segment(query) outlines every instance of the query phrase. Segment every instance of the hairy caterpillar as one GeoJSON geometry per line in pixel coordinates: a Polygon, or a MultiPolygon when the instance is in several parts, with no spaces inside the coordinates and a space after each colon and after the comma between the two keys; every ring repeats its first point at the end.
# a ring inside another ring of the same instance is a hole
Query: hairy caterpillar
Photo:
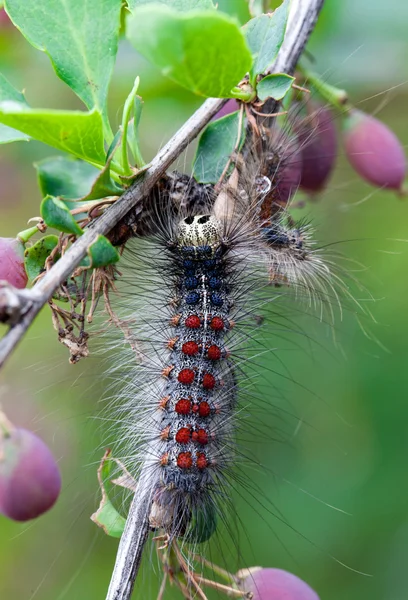
{"type": "MultiPolygon", "coordinates": [[[[208,540],[217,528],[217,517],[228,528],[229,482],[234,480],[242,449],[236,448],[236,419],[245,406],[245,390],[240,390],[243,368],[242,350],[254,336],[255,323],[263,307],[276,302],[279,293],[276,286],[290,286],[296,299],[309,307],[319,306],[321,317],[325,306],[338,301],[338,290],[344,285],[337,276],[332,274],[312,240],[310,226],[293,223],[279,194],[279,178],[286,160],[294,158],[287,146],[282,157],[282,139],[260,124],[264,137],[237,161],[237,167],[227,183],[216,191],[203,186],[200,194],[190,195],[191,185],[177,176],[168,199],[161,194],[146,211],[144,229],[149,234],[131,245],[132,256],[123,276],[127,291],[138,290],[132,297],[130,312],[124,289],[122,299],[126,308],[118,314],[129,345],[127,360],[119,358],[111,369],[111,376],[122,380],[122,394],[114,392],[115,420],[122,423],[122,449],[119,454],[126,467],[139,482],[136,493],[149,508],[149,524],[170,549],[177,540],[194,545],[208,540]]],[[[253,359],[261,349],[255,346],[253,359]]]]}

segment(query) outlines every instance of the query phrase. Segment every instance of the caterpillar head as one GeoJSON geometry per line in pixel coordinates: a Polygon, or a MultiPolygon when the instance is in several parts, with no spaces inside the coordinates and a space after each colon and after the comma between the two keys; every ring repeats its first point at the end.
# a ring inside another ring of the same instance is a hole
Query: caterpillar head
{"type": "Polygon", "coordinates": [[[178,228],[177,237],[179,245],[196,247],[209,246],[213,249],[220,245],[222,228],[220,221],[210,214],[204,215],[197,215],[184,218],[180,223],[178,228]]]}

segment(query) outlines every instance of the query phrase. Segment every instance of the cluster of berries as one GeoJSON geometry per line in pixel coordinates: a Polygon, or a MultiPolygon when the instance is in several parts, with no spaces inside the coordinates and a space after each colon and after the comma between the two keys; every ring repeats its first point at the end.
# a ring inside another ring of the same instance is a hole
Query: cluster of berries
{"type": "MultiPolygon", "coordinates": [[[[401,194],[406,172],[406,161],[404,151],[400,142],[393,132],[379,120],[359,110],[353,108],[344,113],[341,119],[341,136],[345,155],[352,166],[359,176],[370,184],[379,188],[393,190],[401,194]]],[[[301,123],[298,134],[302,157],[299,181],[299,187],[312,195],[321,192],[326,186],[336,162],[338,147],[338,139],[334,116],[329,108],[315,105],[312,115],[301,123]]]]}
{"type": "MultiPolygon", "coordinates": [[[[406,160],[403,146],[397,137],[384,123],[347,103],[335,113],[328,105],[323,105],[314,100],[309,100],[303,104],[293,103],[283,130],[278,128],[273,137],[279,159],[274,183],[277,189],[277,200],[284,207],[299,188],[311,196],[318,194],[326,188],[336,163],[341,140],[345,155],[353,168],[360,177],[370,184],[381,189],[392,190],[401,195],[404,193],[403,186],[406,175],[406,160]],[[336,121],[340,121],[341,134],[339,139],[336,121]]],[[[237,110],[239,106],[236,100],[229,100],[215,117],[217,119],[237,110]]]]}

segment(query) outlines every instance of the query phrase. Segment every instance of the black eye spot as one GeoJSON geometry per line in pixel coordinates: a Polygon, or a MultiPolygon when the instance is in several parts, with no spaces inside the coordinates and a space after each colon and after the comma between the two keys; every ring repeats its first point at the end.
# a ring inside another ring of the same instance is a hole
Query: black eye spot
{"type": "Polygon", "coordinates": [[[184,219],[184,223],[187,225],[191,225],[194,221],[194,217],[193,216],[189,216],[191,217],[188,217],[184,219]]]}
{"type": "Polygon", "coordinates": [[[201,216],[198,220],[199,225],[200,224],[204,224],[210,220],[210,215],[203,215],[205,216],[201,216]]]}

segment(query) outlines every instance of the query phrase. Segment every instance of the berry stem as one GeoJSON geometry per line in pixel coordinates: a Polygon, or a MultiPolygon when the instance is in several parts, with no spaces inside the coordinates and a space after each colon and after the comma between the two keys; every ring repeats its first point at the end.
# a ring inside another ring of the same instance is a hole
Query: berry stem
{"type": "Polygon", "coordinates": [[[24,244],[34,235],[39,231],[37,226],[32,226],[34,227],[29,228],[18,233],[16,237],[24,244]]]}
{"type": "Polygon", "coordinates": [[[219,583],[218,582],[201,577],[197,577],[197,581],[201,584],[226,594],[230,597],[237,598],[248,598],[248,599],[252,598],[251,592],[247,592],[241,591],[232,587],[219,583]]]}
{"type": "Polygon", "coordinates": [[[346,91],[335,87],[322,80],[317,74],[309,70],[302,65],[298,65],[298,69],[303,75],[308,84],[313,86],[321,97],[337,110],[343,112],[349,108],[349,99],[346,91]]]}
{"type": "Polygon", "coordinates": [[[194,560],[198,562],[212,570],[216,574],[223,578],[227,583],[231,584],[235,581],[235,577],[232,574],[211,562],[198,554],[193,555],[194,560]]]}
{"type": "MultiPolygon", "coordinates": [[[[11,434],[15,427],[7,417],[4,412],[0,409],[0,430],[3,434],[2,437],[10,437],[11,434]]],[[[1,459],[1,454],[0,457],[1,459]]]]}

